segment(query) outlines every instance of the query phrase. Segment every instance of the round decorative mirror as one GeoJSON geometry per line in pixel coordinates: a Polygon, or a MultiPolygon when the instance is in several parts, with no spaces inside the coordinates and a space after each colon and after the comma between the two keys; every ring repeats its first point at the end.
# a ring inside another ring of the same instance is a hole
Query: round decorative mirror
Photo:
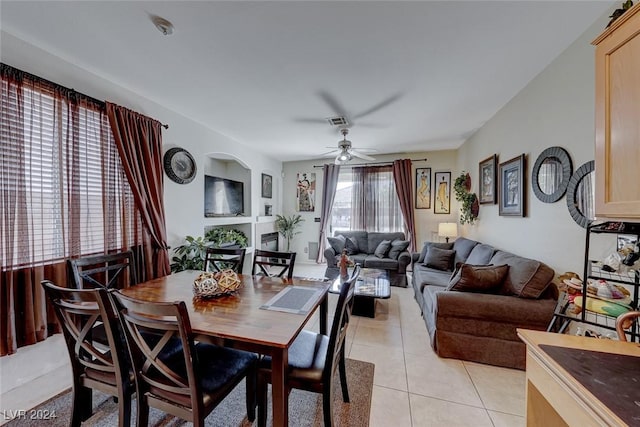
{"type": "Polygon", "coordinates": [[[567,189],[567,197],[566,199],[569,212],[571,216],[578,225],[585,228],[595,219],[595,182],[594,161],[589,161],[578,168],[569,181],[567,189]]]}
{"type": "Polygon", "coordinates": [[[572,161],[567,151],[560,147],[551,147],[544,150],[538,157],[533,167],[531,180],[534,193],[539,200],[546,203],[552,203],[560,200],[565,193],[572,173],[572,161]]]}

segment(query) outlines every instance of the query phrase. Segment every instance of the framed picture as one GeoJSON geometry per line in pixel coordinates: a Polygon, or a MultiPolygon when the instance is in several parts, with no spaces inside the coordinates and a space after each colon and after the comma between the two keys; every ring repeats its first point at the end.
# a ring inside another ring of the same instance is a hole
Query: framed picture
{"type": "Polygon", "coordinates": [[[479,204],[496,204],[497,182],[497,157],[494,153],[494,155],[484,160],[479,163],[479,179],[480,183],[479,194],[479,204]]]}
{"type": "Polygon", "coordinates": [[[272,176],[262,173],[262,189],[261,196],[264,198],[272,198],[272,176]]]}
{"type": "Polygon", "coordinates": [[[451,177],[451,172],[436,172],[434,175],[434,180],[436,184],[436,188],[434,200],[434,214],[450,214],[451,177]]]}
{"type": "Polygon", "coordinates": [[[416,191],[415,208],[418,209],[431,209],[431,168],[416,168],[415,187],[416,191]]]}
{"type": "Polygon", "coordinates": [[[316,173],[297,173],[297,185],[296,190],[297,204],[296,202],[297,211],[302,212],[314,212],[315,206],[316,173]]]}
{"type": "Polygon", "coordinates": [[[526,186],[525,155],[523,154],[499,165],[499,215],[504,216],[518,216],[522,217],[526,216],[525,207],[525,190],[526,186]]]}

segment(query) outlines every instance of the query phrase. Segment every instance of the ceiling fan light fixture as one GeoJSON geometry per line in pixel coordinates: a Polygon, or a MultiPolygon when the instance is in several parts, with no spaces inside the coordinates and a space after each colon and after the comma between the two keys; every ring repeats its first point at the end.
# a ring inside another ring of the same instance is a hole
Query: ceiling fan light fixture
{"type": "Polygon", "coordinates": [[[173,24],[169,21],[159,16],[151,15],[150,18],[152,22],[161,33],[166,36],[172,34],[174,29],[173,24]]]}
{"type": "Polygon", "coordinates": [[[343,149],[336,158],[336,164],[343,164],[347,163],[353,159],[352,155],[345,149],[343,149]]]}

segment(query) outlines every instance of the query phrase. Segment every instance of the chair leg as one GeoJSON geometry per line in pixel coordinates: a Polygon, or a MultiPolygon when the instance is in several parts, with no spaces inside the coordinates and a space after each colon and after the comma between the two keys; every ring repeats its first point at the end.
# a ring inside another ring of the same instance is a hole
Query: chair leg
{"type": "Polygon", "coordinates": [[[246,395],[247,417],[250,422],[254,421],[256,417],[256,409],[257,399],[256,395],[257,381],[257,365],[255,364],[248,372],[245,378],[246,386],[246,395]]]}
{"type": "Polygon", "coordinates": [[[257,391],[258,415],[258,427],[266,427],[267,411],[268,410],[267,405],[268,401],[267,396],[268,381],[262,375],[258,374],[257,391]]]}
{"type": "Polygon", "coordinates": [[[125,396],[121,399],[117,399],[119,400],[119,414],[118,427],[129,427],[131,420],[131,396],[125,396]]]}
{"type": "Polygon", "coordinates": [[[344,403],[349,403],[350,401],[347,382],[346,372],[346,368],[344,350],[344,342],[341,349],[341,353],[339,363],[339,369],[341,384],[343,399],[344,403]]]}
{"type": "Polygon", "coordinates": [[[91,417],[92,409],[92,389],[74,383],[73,393],[72,416],[70,426],[73,427],[80,427],[82,422],[91,417]]]}
{"type": "Polygon", "coordinates": [[[137,420],[136,427],[146,427],[148,424],[149,407],[144,396],[138,392],[137,395],[137,420]]]}
{"type": "Polygon", "coordinates": [[[329,381],[327,385],[326,382],[323,386],[323,405],[324,427],[333,427],[333,400],[332,383],[329,381]]]}

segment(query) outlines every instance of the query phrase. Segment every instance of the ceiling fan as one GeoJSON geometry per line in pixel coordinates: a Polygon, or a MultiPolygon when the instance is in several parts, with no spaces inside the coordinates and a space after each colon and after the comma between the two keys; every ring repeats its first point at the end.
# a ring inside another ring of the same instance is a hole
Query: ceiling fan
{"type": "Polygon", "coordinates": [[[346,139],[349,132],[349,128],[343,128],[339,131],[343,134],[343,139],[338,142],[338,149],[322,154],[322,157],[336,155],[335,164],[339,165],[348,163],[350,161],[355,157],[365,160],[372,161],[376,159],[364,153],[363,151],[373,152],[376,150],[366,149],[361,149],[357,150],[352,147],[352,142],[346,139]]]}

